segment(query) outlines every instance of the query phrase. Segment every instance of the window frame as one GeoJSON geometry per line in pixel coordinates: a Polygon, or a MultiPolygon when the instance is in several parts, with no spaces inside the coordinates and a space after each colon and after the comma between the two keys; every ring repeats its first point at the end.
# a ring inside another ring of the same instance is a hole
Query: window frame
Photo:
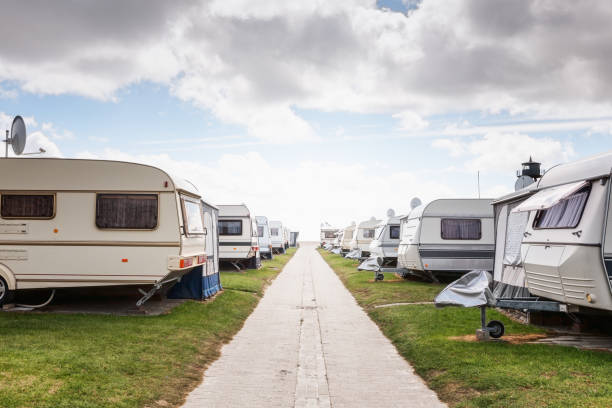
{"type": "Polygon", "coordinates": [[[362,239],[370,239],[374,240],[376,236],[376,229],[374,228],[365,228],[364,230],[363,228],[362,239]],[[372,231],[371,236],[370,235],[369,231],[372,231]],[[366,235],[366,232],[368,232],[368,235],[366,235]]]}
{"type": "Polygon", "coordinates": [[[573,193],[570,197],[581,192],[586,191],[587,195],[579,217],[577,222],[575,226],[557,227],[538,227],[537,224],[545,212],[546,211],[554,207],[554,206],[547,209],[541,210],[536,210],[534,218],[532,224],[532,230],[557,230],[574,229],[578,228],[581,222],[589,200],[592,190],[592,183],[573,193]]]}
{"type": "Polygon", "coordinates": [[[160,219],[160,193],[135,192],[137,193],[127,192],[95,192],[94,215],[94,223],[97,229],[104,231],[153,231],[159,229],[160,219]],[[127,196],[155,196],[157,201],[157,210],[156,223],[153,228],[132,228],[110,227],[102,227],[98,225],[98,215],[97,217],[98,209],[98,197],[104,195],[127,196]]]}
{"type": "Polygon", "coordinates": [[[242,219],[219,219],[218,221],[218,225],[219,225],[223,222],[240,222],[240,233],[236,234],[237,233],[227,234],[222,234],[219,228],[219,236],[242,236],[244,232],[244,224],[242,219]]]}
{"type": "Polygon", "coordinates": [[[442,240],[453,241],[457,240],[458,241],[477,241],[482,240],[482,218],[462,218],[458,217],[456,218],[450,217],[441,218],[440,225],[440,236],[442,240]],[[448,220],[463,221],[477,221],[479,225],[479,238],[444,238],[443,231],[444,230],[443,225],[444,221],[448,220]]]}
{"type": "Polygon", "coordinates": [[[183,194],[178,194],[181,200],[181,204],[183,224],[183,232],[186,237],[198,237],[207,235],[207,231],[205,223],[200,199],[183,194]],[[200,209],[199,213],[201,219],[203,231],[201,232],[193,232],[189,231],[189,226],[186,205],[186,201],[199,205],[200,209]]]}
{"type": "Polygon", "coordinates": [[[49,220],[54,219],[56,215],[57,205],[57,192],[41,191],[2,191],[0,194],[0,218],[10,220],[49,220]],[[8,217],[2,216],[2,195],[19,195],[23,196],[27,195],[48,196],[53,196],[53,207],[52,216],[48,217],[8,217]]]}
{"type": "Polygon", "coordinates": [[[401,241],[401,226],[399,225],[389,225],[389,239],[400,239],[401,241]],[[393,238],[391,232],[391,231],[397,228],[398,234],[397,238],[393,238]]]}

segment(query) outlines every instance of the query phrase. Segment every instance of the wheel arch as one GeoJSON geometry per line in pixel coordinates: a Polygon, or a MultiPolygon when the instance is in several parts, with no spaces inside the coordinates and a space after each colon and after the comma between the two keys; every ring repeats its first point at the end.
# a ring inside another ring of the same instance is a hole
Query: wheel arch
{"type": "Polygon", "coordinates": [[[5,265],[1,263],[0,264],[0,276],[4,278],[4,279],[7,283],[9,291],[10,290],[16,290],[16,280],[14,275],[12,271],[5,265]]]}

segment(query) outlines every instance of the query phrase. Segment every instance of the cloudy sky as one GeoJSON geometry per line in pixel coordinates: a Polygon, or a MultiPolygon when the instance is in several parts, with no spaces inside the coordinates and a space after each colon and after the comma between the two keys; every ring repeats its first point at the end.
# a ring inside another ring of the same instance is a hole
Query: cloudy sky
{"type": "Polygon", "coordinates": [[[0,124],[4,130],[15,113],[26,117],[30,134],[27,150],[43,147],[53,156],[119,159],[155,164],[196,183],[205,197],[216,204],[245,202],[256,214],[283,220],[307,239],[316,239],[321,221],[342,225],[385,214],[388,207],[405,214],[411,198],[477,197],[477,172],[481,173],[481,195],[495,197],[512,190],[520,163],[531,155],[546,167],[611,149],[612,129],[612,1],[517,0],[247,0],[33,1],[5,0],[0,33],[0,124]]]}

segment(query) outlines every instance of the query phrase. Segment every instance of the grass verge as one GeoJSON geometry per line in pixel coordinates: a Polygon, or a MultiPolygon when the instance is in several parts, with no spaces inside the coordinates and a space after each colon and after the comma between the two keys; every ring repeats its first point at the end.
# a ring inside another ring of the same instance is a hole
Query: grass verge
{"type": "MultiPolygon", "coordinates": [[[[372,283],[373,272],[359,272],[355,269],[356,263],[325,251],[321,251],[322,256],[336,272],[347,288],[389,339],[394,343],[400,354],[412,364],[416,371],[443,400],[454,407],[612,407],[612,354],[605,352],[585,351],[567,347],[503,342],[479,343],[461,340],[472,336],[479,323],[479,310],[456,308],[437,309],[432,305],[415,305],[374,308],[377,304],[387,303],[431,301],[442,286],[431,285],[431,290],[423,289],[423,283],[409,281],[385,283],[372,283]]],[[[541,334],[538,328],[519,324],[494,311],[488,311],[489,318],[504,321],[506,332],[518,337],[541,334]]]]}
{"type": "Polygon", "coordinates": [[[221,280],[225,290],[212,301],[198,302],[190,301],[177,307],[168,315],[153,317],[133,317],[78,315],[0,313],[0,406],[4,408],[15,407],[164,407],[179,405],[187,393],[200,381],[203,369],[218,357],[221,346],[233,337],[256,306],[266,287],[277,275],[295,252],[292,248],[287,254],[265,262],[260,270],[240,273],[222,272],[221,280]]]}

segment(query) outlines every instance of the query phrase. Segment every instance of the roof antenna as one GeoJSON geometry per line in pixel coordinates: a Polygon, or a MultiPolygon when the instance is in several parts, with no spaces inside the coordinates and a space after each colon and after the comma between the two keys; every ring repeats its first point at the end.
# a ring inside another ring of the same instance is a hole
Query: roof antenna
{"type": "Polygon", "coordinates": [[[481,198],[480,187],[480,171],[478,171],[477,174],[477,180],[478,192],[478,196],[479,200],[481,198]]]}

